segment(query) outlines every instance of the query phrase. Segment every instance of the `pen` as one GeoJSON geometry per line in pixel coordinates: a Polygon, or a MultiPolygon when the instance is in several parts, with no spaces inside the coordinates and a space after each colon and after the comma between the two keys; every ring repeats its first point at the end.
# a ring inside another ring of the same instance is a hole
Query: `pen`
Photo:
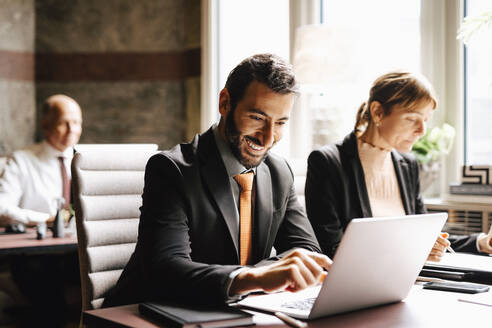
{"type": "Polygon", "coordinates": [[[451,253],[455,253],[455,252],[449,245],[448,247],[447,245],[446,250],[451,253]]]}
{"type": "MultiPolygon", "coordinates": [[[[447,239],[449,236],[449,234],[445,232],[440,234],[442,238],[447,239]]],[[[449,245],[448,247],[447,245],[446,250],[451,253],[455,253],[455,252],[449,245]]]]}
{"type": "Polygon", "coordinates": [[[293,327],[299,328],[303,328],[307,327],[307,324],[304,322],[295,319],[282,312],[275,312],[274,315],[281,320],[287,324],[293,327]]]}
{"type": "Polygon", "coordinates": [[[416,282],[445,282],[445,280],[444,279],[429,277],[418,276],[416,279],[416,282]]]}

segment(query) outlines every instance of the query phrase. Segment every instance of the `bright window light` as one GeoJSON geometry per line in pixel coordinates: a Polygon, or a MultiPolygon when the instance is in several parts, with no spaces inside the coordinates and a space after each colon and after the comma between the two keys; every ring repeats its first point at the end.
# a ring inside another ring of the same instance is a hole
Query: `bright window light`
{"type": "MultiPolygon", "coordinates": [[[[489,26],[475,32],[467,43],[465,60],[466,70],[465,82],[466,100],[466,125],[465,129],[466,133],[465,141],[466,145],[465,162],[469,165],[473,164],[478,165],[483,164],[492,165],[492,134],[490,126],[492,118],[492,25],[489,26]]],[[[492,9],[492,5],[490,0],[475,0],[471,1],[467,1],[467,17],[476,16],[492,9]]]]}
{"type": "MultiPolygon", "coordinates": [[[[224,86],[229,72],[242,60],[254,54],[261,53],[273,53],[289,61],[289,1],[277,0],[273,1],[257,0],[220,0],[218,8],[218,65],[219,71],[217,97],[220,91],[224,86]]],[[[284,129],[284,138],[271,150],[288,157],[289,145],[289,129],[286,125],[284,129]]]]}

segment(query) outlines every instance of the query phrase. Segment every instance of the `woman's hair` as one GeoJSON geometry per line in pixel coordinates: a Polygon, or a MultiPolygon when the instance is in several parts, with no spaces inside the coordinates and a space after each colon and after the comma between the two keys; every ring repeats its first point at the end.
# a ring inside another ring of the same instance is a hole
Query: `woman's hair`
{"type": "Polygon", "coordinates": [[[396,104],[411,110],[423,104],[432,103],[434,110],[437,106],[437,98],[431,84],[425,77],[402,71],[392,71],[381,76],[374,81],[370,91],[369,99],[360,106],[357,112],[355,127],[355,131],[363,131],[371,123],[372,119],[369,108],[373,101],[378,101],[381,105],[384,111],[384,116],[390,115],[396,104]]]}

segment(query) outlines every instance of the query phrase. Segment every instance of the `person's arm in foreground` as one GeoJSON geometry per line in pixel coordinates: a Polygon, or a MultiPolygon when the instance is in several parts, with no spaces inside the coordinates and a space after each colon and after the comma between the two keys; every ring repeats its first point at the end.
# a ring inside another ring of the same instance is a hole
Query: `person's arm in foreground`
{"type": "Polygon", "coordinates": [[[230,293],[234,295],[240,295],[255,291],[259,291],[272,292],[285,290],[295,292],[317,284],[321,281],[326,274],[324,270],[329,270],[332,261],[325,255],[301,249],[295,249],[281,259],[267,266],[247,269],[239,273],[234,280],[231,286],[230,293]]]}

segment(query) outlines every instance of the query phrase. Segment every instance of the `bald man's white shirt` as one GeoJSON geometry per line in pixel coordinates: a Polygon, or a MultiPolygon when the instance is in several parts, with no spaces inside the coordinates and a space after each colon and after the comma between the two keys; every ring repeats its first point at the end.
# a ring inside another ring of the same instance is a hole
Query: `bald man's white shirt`
{"type": "Polygon", "coordinates": [[[62,197],[62,180],[60,166],[58,157],[64,157],[64,164],[70,177],[70,165],[73,155],[73,148],[69,147],[63,152],[58,151],[45,141],[39,143],[22,150],[15,151],[8,159],[3,172],[0,176],[0,216],[6,216],[19,223],[38,222],[43,222],[56,214],[56,200],[62,197]]]}

